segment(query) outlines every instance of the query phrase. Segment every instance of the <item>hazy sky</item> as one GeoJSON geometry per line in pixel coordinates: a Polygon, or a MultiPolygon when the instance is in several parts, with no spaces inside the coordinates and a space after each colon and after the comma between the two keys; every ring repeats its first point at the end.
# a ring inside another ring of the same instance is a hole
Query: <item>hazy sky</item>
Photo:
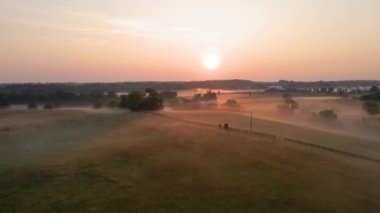
{"type": "Polygon", "coordinates": [[[186,80],[225,79],[234,78],[267,81],[283,79],[303,80],[380,79],[380,0],[136,0],[0,0],[0,82],[86,82],[101,81],[186,80]],[[206,54],[213,54],[220,58],[219,69],[209,70],[203,66],[202,61],[206,54]]]}

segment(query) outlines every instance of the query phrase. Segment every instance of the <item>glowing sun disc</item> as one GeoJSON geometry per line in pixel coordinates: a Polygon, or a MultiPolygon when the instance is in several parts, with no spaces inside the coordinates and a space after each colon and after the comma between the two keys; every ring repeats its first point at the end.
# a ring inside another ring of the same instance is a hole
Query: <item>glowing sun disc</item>
{"type": "Polygon", "coordinates": [[[209,70],[213,70],[217,68],[218,68],[219,64],[220,64],[220,60],[218,56],[214,54],[207,54],[209,55],[205,55],[203,59],[203,64],[205,68],[209,70]]]}

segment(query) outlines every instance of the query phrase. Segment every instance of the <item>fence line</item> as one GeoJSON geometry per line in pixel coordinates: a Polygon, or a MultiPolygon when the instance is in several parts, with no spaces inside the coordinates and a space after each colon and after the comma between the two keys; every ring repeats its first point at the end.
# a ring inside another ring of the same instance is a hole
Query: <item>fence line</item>
{"type": "MultiPolygon", "coordinates": [[[[380,159],[379,159],[350,152],[337,149],[324,146],[308,142],[285,137],[283,140],[284,141],[297,144],[315,148],[347,156],[377,163],[380,163],[380,159]]],[[[241,128],[229,127],[227,131],[253,136],[257,136],[264,137],[270,139],[278,139],[279,137],[273,134],[263,132],[246,130],[241,128]]],[[[179,118],[175,118],[167,115],[159,114],[155,114],[175,121],[177,121],[192,124],[205,127],[215,128],[218,126],[212,124],[199,122],[195,121],[192,121],[179,118]]]]}
{"type": "Polygon", "coordinates": [[[277,136],[272,134],[256,131],[252,131],[238,128],[229,128],[230,131],[232,131],[243,134],[252,135],[263,137],[269,138],[272,139],[277,139],[277,136]]]}
{"type": "Polygon", "coordinates": [[[378,163],[380,163],[380,159],[378,159],[366,156],[363,155],[350,152],[332,148],[307,142],[293,139],[289,138],[284,138],[285,141],[289,142],[303,145],[328,151],[344,155],[357,158],[378,163]]]}

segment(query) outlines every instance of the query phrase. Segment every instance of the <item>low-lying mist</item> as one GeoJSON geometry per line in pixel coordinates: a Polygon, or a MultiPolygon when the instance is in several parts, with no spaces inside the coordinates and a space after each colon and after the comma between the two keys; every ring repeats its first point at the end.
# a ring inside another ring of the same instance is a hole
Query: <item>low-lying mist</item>
{"type": "Polygon", "coordinates": [[[263,96],[255,96],[251,97],[247,95],[233,95],[220,96],[219,101],[219,109],[227,109],[222,105],[226,100],[233,99],[237,101],[239,105],[239,108],[231,108],[238,113],[243,113],[249,116],[252,111],[253,116],[278,122],[283,122],[298,125],[309,128],[317,129],[357,137],[375,140],[379,140],[380,136],[380,117],[378,116],[369,115],[363,110],[361,101],[337,97],[297,97],[293,98],[298,105],[298,108],[289,113],[281,112],[278,107],[283,103],[283,98],[277,96],[273,97],[263,96]],[[331,120],[320,117],[318,113],[323,110],[331,110],[335,112],[337,116],[337,119],[331,120]]]}

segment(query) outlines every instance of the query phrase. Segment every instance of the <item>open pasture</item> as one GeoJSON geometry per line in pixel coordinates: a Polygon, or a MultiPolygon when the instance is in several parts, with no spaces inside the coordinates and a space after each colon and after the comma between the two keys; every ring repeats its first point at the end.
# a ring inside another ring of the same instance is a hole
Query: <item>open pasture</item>
{"type": "MultiPolygon", "coordinates": [[[[334,212],[362,211],[369,212],[380,208],[380,168],[378,164],[306,147],[258,137],[251,137],[210,127],[204,127],[163,117],[155,113],[99,113],[71,110],[55,110],[51,111],[0,111],[1,126],[0,139],[0,212],[18,212],[22,211],[37,212],[102,212],[106,211],[119,212],[131,211],[136,212],[227,212],[233,211],[250,212],[254,210],[262,212],[276,211],[287,212],[323,211],[334,212]]],[[[172,112],[164,112],[167,116],[197,119],[201,118],[210,122],[221,115],[216,113],[204,112],[193,113],[183,112],[179,114],[172,112]]],[[[286,127],[281,124],[277,128],[286,127]]]]}

